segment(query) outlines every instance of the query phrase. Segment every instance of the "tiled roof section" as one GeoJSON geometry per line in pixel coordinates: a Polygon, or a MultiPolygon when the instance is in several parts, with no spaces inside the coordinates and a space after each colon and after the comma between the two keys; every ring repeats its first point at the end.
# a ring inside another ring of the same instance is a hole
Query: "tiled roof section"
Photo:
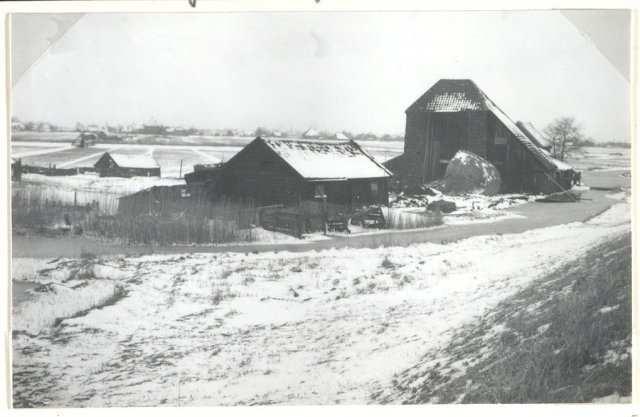
{"type": "Polygon", "coordinates": [[[530,122],[517,121],[516,124],[524,134],[538,146],[544,148],[551,148],[551,142],[546,135],[541,132],[530,122]]]}
{"type": "Polygon", "coordinates": [[[472,111],[479,111],[486,110],[482,97],[481,91],[472,80],[464,79],[442,79],[435,84],[408,108],[406,112],[449,112],[472,111]]]}
{"type": "Polygon", "coordinates": [[[388,178],[393,174],[367,153],[354,141],[337,142],[333,141],[318,141],[266,138],[259,138],[289,165],[304,178],[308,180],[339,179],[388,178]]]}

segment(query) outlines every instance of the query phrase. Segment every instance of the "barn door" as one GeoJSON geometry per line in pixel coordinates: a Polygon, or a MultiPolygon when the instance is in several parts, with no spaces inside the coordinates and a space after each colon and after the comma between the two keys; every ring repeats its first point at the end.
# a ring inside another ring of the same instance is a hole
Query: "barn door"
{"type": "Polygon", "coordinates": [[[443,177],[446,166],[443,169],[443,164],[440,163],[441,157],[441,142],[438,140],[433,140],[431,148],[430,162],[431,172],[430,179],[438,179],[443,177]]]}

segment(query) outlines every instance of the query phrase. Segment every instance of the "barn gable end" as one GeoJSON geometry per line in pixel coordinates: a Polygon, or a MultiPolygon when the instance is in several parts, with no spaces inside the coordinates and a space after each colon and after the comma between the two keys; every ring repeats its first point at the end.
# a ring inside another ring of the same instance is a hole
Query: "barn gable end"
{"type": "Polygon", "coordinates": [[[569,188],[571,184],[561,179],[569,177],[562,173],[572,168],[553,159],[546,150],[536,144],[471,80],[442,79],[435,84],[406,109],[406,125],[404,151],[401,165],[394,161],[386,166],[394,168],[394,174],[405,185],[413,186],[425,183],[442,177],[449,161],[458,150],[467,150],[487,159],[497,167],[504,181],[502,191],[509,192],[527,191],[532,192],[552,192],[569,188]]]}

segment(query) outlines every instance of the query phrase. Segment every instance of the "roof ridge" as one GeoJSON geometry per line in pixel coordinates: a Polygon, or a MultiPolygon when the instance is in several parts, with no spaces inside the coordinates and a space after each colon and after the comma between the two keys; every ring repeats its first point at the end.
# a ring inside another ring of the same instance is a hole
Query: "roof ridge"
{"type": "Polygon", "coordinates": [[[317,140],[311,139],[286,138],[270,137],[262,137],[260,136],[255,139],[261,139],[265,141],[286,142],[299,143],[326,144],[349,144],[351,140],[342,140],[320,139],[315,139],[317,140]]]}

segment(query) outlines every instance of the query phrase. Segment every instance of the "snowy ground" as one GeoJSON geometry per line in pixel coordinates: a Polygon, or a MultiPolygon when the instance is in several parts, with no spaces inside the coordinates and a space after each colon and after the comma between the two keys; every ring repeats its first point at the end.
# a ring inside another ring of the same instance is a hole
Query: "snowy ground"
{"type": "MultiPolygon", "coordinates": [[[[151,154],[161,167],[161,175],[172,179],[192,171],[195,164],[215,163],[228,160],[253,138],[189,136],[172,138],[164,144],[145,144],[144,141],[123,143],[105,143],[97,144],[88,148],[78,148],[72,147],[70,142],[21,140],[11,142],[11,157],[22,158],[25,164],[39,166],[47,166],[55,164],[59,168],[77,168],[93,166],[102,154],[107,151],[111,153],[133,155],[151,154]]],[[[394,157],[402,152],[403,142],[383,141],[362,141],[361,146],[381,161],[394,157]]],[[[40,137],[47,137],[42,133],[40,137]]]]}
{"type": "Polygon", "coordinates": [[[391,210],[398,211],[410,215],[419,215],[424,213],[427,205],[436,201],[443,200],[455,203],[457,209],[450,213],[443,213],[443,224],[448,225],[479,223],[488,223],[516,218],[522,216],[512,212],[505,212],[504,209],[535,201],[539,196],[523,194],[503,194],[492,196],[488,196],[480,194],[472,194],[461,196],[452,196],[439,194],[434,196],[424,195],[401,196],[391,204],[391,210]]]}
{"type": "Polygon", "coordinates": [[[630,169],[631,153],[631,148],[601,147],[585,147],[577,150],[569,157],[567,162],[580,170],[592,170],[601,171],[625,169],[630,169]]]}
{"type": "Polygon", "coordinates": [[[139,258],[57,259],[35,266],[27,259],[14,260],[12,277],[42,283],[34,297],[13,307],[13,377],[15,406],[51,406],[293,404],[372,403],[371,394],[391,385],[395,374],[416,364],[425,353],[450,343],[455,330],[479,317],[510,295],[604,240],[629,232],[629,204],[623,201],[592,221],[533,230],[522,234],[476,237],[448,245],[422,244],[404,248],[348,249],[300,253],[220,254],[144,256],[139,258]]]}

